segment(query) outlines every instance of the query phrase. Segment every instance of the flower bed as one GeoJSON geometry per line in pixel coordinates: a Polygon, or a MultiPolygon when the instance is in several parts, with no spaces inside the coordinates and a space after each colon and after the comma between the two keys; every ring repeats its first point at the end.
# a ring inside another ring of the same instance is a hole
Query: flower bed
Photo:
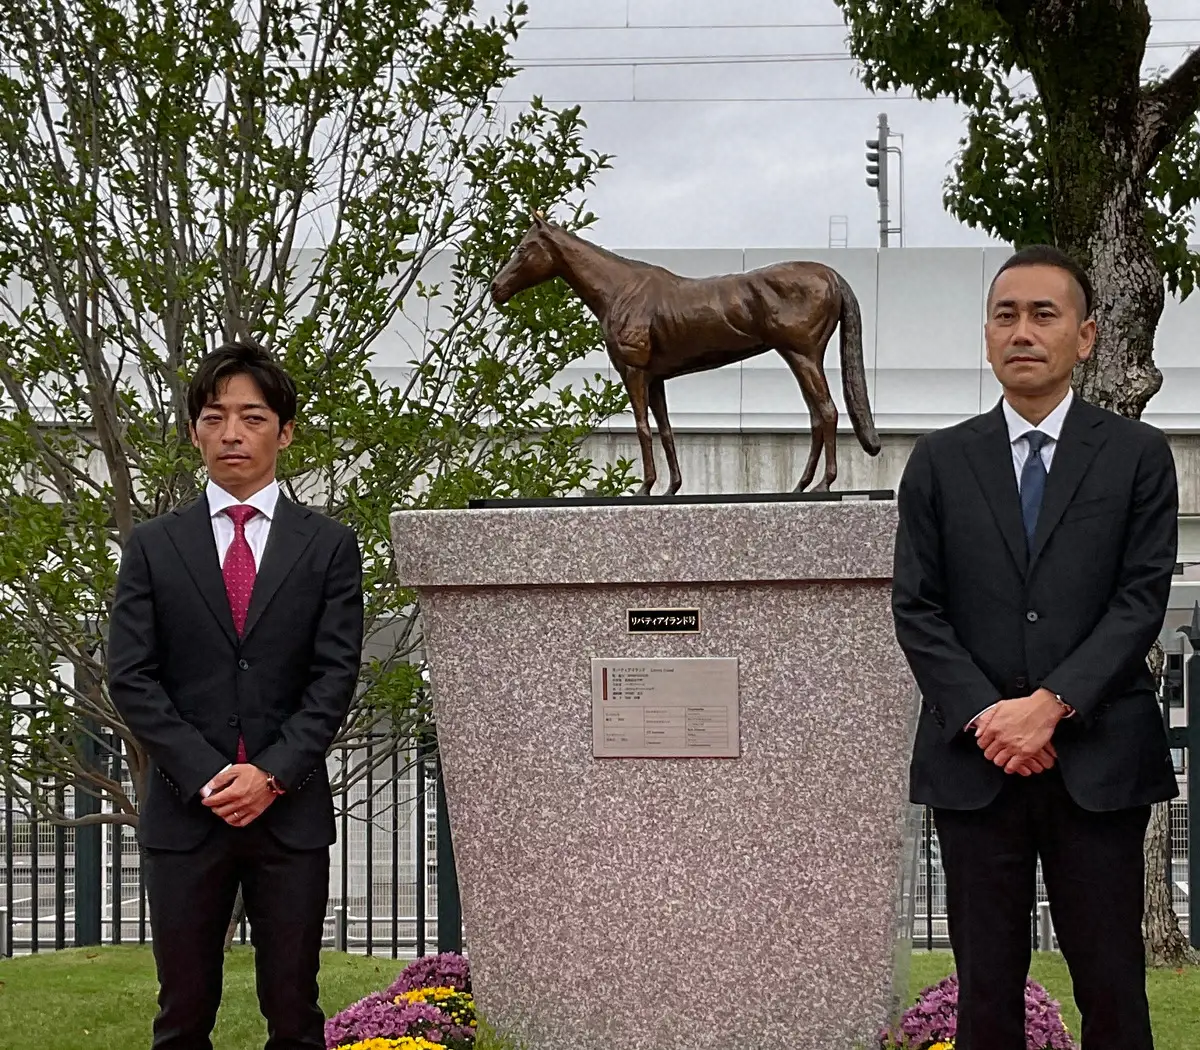
{"type": "MultiPolygon", "coordinates": [[[[958,986],[957,975],[952,975],[921,992],[916,1003],[905,1012],[896,1026],[880,1034],[880,1050],[953,1050],[956,1035],[958,986]]],[[[1077,1050],[1077,1045],[1063,1023],[1058,1002],[1050,998],[1044,987],[1027,977],[1025,989],[1025,1024],[1026,1050],[1077,1050]]]]}
{"type": "Polygon", "coordinates": [[[387,990],[369,995],[326,1020],[325,1037],[327,1050],[472,1050],[477,1024],[466,959],[452,952],[419,959],[405,968],[387,990]]]}
{"type": "MultiPolygon", "coordinates": [[[[419,959],[406,967],[385,991],[370,994],[327,1020],[325,1029],[326,1050],[474,1050],[477,1023],[467,960],[458,954],[446,953],[419,959]]],[[[957,1018],[958,980],[954,974],[925,989],[893,1028],[881,1032],[879,1050],[954,1050],[957,1018]]],[[[1026,1026],[1026,1050],[1078,1050],[1077,1045],[1064,1025],[1058,1005],[1038,982],[1027,978],[1025,990],[1026,1026]]]]}

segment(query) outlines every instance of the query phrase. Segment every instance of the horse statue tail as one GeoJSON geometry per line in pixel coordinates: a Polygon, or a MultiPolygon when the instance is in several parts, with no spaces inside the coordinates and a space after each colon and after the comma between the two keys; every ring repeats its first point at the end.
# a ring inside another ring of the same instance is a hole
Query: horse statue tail
{"type": "Polygon", "coordinates": [[[881,448],[868,397],[863,356],[862,319],[858,300],[847,281],[836,270],[834,274],[841,297],[841,309],[839,318],[841,367],[844,397],[854,431],[863,449],[870,455],[877,455],[881,448]]]}

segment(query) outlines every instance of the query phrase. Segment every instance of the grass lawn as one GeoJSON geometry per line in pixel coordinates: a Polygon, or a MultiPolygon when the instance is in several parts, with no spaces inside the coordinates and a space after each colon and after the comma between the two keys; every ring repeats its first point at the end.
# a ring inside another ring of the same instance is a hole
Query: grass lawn
{"type": "MultiPolygon", "coordinates": [[[[122,946],[93,949],[71,949],[0,961],[0,1045],[9,1050],[142,1050],[150,1046],[151,1023],[156,1009],[157,986],[153,961],[148,947],[122,946]]],[[[214,1037],[214,1050],[252,1050],[265,1042],[265,1023],[259,1014],[255,992],[252,948],[236,948],[225,960],[225,991],[214,1037]]],[[[388,986],[402,967],[403,962],[337,953],[324,954],[320,981],[323,1007],[328,1015],[370,992],[388,986]]]]}
{"type": "MultiPolygon", "coordinates": [[[[6,1050],[138,1050],[148,1046],[156,992],[153,963],[148,949],[139,947],[106,947],[99,949],[77,949],[0,961],[0,1045],[6,1050]]],[[[1200,1045],[1200,969],[1182,972],[1152,971],[1148,985],[1157,1050],[1196,1050],[1200,1045]]],[[[265,1040],[265,1026],[259,1014],[254,991],[252,950],[238,947],[226,960],[226,989],[214,1039],[214,1050],[253,1050],[265,1040]]],[[[404,964],[389,959],[326,953],[321,974],[322,1002],[327,1014],[389,984],[404,964]]],[[[1071,997],[1069,977],[1060,956],[1035,954],[1032,973],[1062,1005],[1066,1024],[1077,1037],[1080,1022],[1071,997]]],[[[915,952],[911,977],[912,996],[953,970],[950,953],[915,952]]],[[[480,1050],[504,1050],[499,1043],[480,1039],[480,1050]]]]}

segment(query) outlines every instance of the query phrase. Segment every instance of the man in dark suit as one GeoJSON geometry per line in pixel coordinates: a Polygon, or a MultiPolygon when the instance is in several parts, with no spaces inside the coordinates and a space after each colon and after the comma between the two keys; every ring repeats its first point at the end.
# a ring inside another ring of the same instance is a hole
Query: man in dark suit
{"type": "Polygon", "coordinates": [[[1080,268],[1056,249],[1036,245],[1011,256],[993,282],[987,301],[987,357],[1004,390],[993,411],[917,440],[900,486],[893,597],[896,632],[923,696],[911,770],[911,798],[933,807],[946,878],[950,934],[960,982],[957,1050],[1025,1050],[1023,985],[1030,961],[1036,863],[1040,856],[1054,924],[1082,1015],[1083,1050],[1151,1050],[1152,1038],[1145,989],[1143,940],[1143,841],[1151,804],[1174,797],[1178,791],[1146,656],[1163,623],[1176,554],[1177,490],[1172,454],[1160,431],[1085,403],[1071,394],[1072,368],[1091,354],[1095,336],[1090,282],[1080,268]]]}
{"type": "Polygon", "coordinates": [[[265,352],[253,346],[230,343],[203,360],[188,390],[191,437],[206,465],[209,483],[201,500],[136,527],[123,552],[110,624],[109,687],[114,705],[150,758],[140,802],[139,832],[160,989],[153,1041],[154,1050],[208,1050],[221,995],[224,938],[240,884],[252,934],[260,1005],[268,1024],[267,1050],[324,1050],[323,1015],[318,1003],[317,976],[328,890],[329,846],[335,839],[334,810],[324,757],[351,703],[359,668],[363,629],[361,563],[353,531],[284,498],[275,479],[276,457],[292,440],[297,396],[291,379],[265,352]]]}

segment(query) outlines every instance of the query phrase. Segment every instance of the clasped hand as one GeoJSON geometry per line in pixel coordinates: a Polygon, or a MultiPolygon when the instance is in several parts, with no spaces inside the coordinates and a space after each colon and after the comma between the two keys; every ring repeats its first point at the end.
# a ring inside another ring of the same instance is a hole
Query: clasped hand
{"type": "Polygon", "coordinates": [[[271,804],[276,797],[269,789],[265,772],[250,764],[235,764],[215,776],[206,787],[212,788],[212,793],[202,800],[204,805],[211,809],[230,826],[243,827],[257,819],[271,804]]]}
{"type": "Polygon", "coordinates": [[[975,726],[976,739],[986,758],[1009,773],[1028,776],[1045,771],[1053,766],[1058,757],[1051,739],[1057,724],[1063,715],[1062,707],[1052,693],[1041,688],[1029,696],[1001,701],[981,716],[975,726]]]}

